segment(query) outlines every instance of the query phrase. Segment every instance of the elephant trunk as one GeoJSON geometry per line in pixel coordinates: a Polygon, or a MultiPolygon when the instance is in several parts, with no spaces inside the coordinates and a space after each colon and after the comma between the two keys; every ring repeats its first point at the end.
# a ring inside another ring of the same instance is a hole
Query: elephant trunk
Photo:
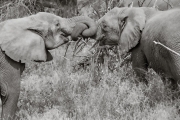
{"type": "Polygon", "coordinates": [[[70,26],[69,32],[71,36],[74,40],[76,40],[78,36],[82,35],[84,37],[91,37],[95,35],[97,31],[97,27],[95,21],[92,19],[88,17],[82,16],[78,16],[76,17],[72,17],[74,18],[67,19],[67,22],[70,26]]]}

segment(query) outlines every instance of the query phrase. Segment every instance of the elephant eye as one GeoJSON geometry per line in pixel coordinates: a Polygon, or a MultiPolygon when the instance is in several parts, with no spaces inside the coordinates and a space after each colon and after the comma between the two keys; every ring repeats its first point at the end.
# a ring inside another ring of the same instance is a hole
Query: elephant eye
{"type": "Polygon", "coordinates": [[[104,30],[105,29],[108,27],[105,23],[103,26],[104,30]]]}
{"type": "Polygon", "coordinates": [[[56,27],[60,26],[60,23],[56,23],[56,27]]]}
{"type": "Polygon", "coordinates": [[[107,31],[108,27],[105,23],[103,23],[102,22],[101,27],[104,31],[107,31]]]}

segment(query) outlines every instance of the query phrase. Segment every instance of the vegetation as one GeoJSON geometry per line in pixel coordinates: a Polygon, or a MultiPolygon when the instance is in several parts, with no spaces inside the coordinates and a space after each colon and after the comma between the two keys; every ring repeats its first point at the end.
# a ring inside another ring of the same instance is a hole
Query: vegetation
{"type": "MultiPolygon", "coordinates": [[[[18,106],[17,119],[20,120],[72,120],[141,120],[179,120],[180,118],[179,114],[180,110],[180,100],[178,99],[173,100],[171,92],[164,86],[159,76],[150,69],[147,74],[147,78],[150,82],[148,86],[138,82],[138,81],[131,67],[131,63],[130,63],[119,68],[119,64],[122,60],[118,59],[117,53],[110,50],[108,58],[104,53],[103,50],[99,52],[99,56],[103,55],[103,62],[96,62],[96,64],[92,64],[85,69],[74,69],[74,66],[85,57],[73,57],[73,52],[75,43],[70,45],[65,57],[64,57],[66,45],[50,52],[54,55],[53,61],[44,63],[30,63],[26,65],[26,69],[22,76],[21,87],[21,91],[18,106]],[[111,66],[108,69],[107,66],[111,66]]],[[[0,9],[1,15],[1,21],[8,19],[20,17],[36,13],[36,12],[43,11],[53,12],[49,6],[48,10],[44,7],[42,3],[37,0],[16,0],[15,2],[2,0],[0,9]]],[[[92,45],[88,44],[83,50],[78,53],[81,54],[87,55],[86,51],[85,49],[92,45]]],[[[60,8],[64,11],[68,9],[68,5],[60,8]]],[[[91,57],[90,60],[93,61],[94,57],[91,57]]],[[[74,10],[71,15],[75,14],[74,10]]]]}

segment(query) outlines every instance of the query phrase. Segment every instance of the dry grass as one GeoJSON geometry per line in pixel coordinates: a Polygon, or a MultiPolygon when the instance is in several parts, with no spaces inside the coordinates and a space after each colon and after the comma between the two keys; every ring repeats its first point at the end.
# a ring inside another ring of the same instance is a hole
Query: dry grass
{"type": "Polygon", "coordinates": [[[169,91],[165,89],[163,84],[159,76],[155,74],[151,69],[147,76],[150,83],[149,86],[139,83],[139,85],[136,84],[137,79],[136,79],[132,69],[129,67],[124,66],[117,72],[107,74],[103,70],[100,82],[96,85],[94,85],[94,82],[89,71],[82,70],[74,73],[71,72],[72,68],[72,58],[70,54],[73,51],[69,51],[67,57],[70,61],[64,62],[62,57],[65,51],[64,47],[60,47],[52,52],[55,59],[51,62],[38,64],[29,64],[23,76],[20,99],[18,104],[19,108],[19,111],[17,115],[19,119],[26,120],[67,120],[65,119],[74,120],[76,119],[81,120],[113,120],[117,119],[126,120],[179,120],[179,99],[173,100],[171,99],[171,95],[169,91]]]}
{"type": "MultiPolygon", "coordinates": [[[[63,48],[58,48],[60,49],[55,50],[57,55],[55,60],[49,63],[37,64],[38,67],[35,68],[34,64],[30,65],[33,72],[25,72],[23,78],[21,86],[21,92],[20,99],[18,104],[19,108],[18,117],[23,120],[59,120],[63,119],[76,120],[74,119],[83,120],[113,120],[117,119],[126,120],[179,120],[179,99],[173,101],[170,96],[168,90],[164,89],[163,84],[160,79],[155,73],[151,71],[148,75],[148,79],[150,83],[148,87],[140,83],[137,86],[135,75],[130,67],[122,67],[119,72],[116,72],[102,75],[102,78],[98,85],[94,86],[93,83],[90,72],[86,71],[80,71],[72,73],[70,68],[63,69],[61,64],[63,59],[58,55],[62,55],[64,53],[63,48]]],[[[72,65],[71,61],[66,61],[66,65],[72,65]]]]}
{"type": "MultiPolygon", "coordinates": [[[[103,66],[100,70],[101,74],[96,77],[92,77],[91,71],[87,70],[83,70],[75,72],[72,72],[72,65],[77,62],[80,58],[72,59],[72,49],[69,49],[65,60],[63,57],[65,53],[65,45],[55,50],[51,51],[54,57],[53,61],[45,63],[35,63],[26,65],[26,69],[22,77],[20,98],[19,99],[17,116],[19,120],[85,120],[179,120],[180,118],[179,113],[180,99],[172,100],[171,98],[171,94],[169,90],[165,89],[163,84],[159,76],[155,74],[152,70],[147,74],[147,78],[150,82],[149,86],[144,86],[146,85],[140,83],[137,86],[137,80],[131,67],[129,66],[125,66],[121,67],[118,71],[109,72],[103,69],[103,66]]],[[[31,7],[25,8],[27,11],[19,14],[19,4],[14,4],[12,9],[18,12],[13,12],[8,11],[8,7],[0,11],[5,11],[1,16],[1,20],[12,18],[14,18],[14,16],[19,17],[24,16],[29,14],[29,9],[32,13],[31,7]]]]}

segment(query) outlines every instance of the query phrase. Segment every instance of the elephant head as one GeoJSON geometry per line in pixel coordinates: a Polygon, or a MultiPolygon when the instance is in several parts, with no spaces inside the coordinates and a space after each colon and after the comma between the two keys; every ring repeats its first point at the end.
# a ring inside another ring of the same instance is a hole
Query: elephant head
{"type": "Polygon", "coordinates": [[[52,57],[48,51],[46,50],[54,49],[68,42],[67,36],[72,35],[74,39],[81,35],[84,37],[92,36],[96,31],[96,27],[94,22],[89,18],[80,17],[72,18],[68,19],[62,18],[53,14],[42,12],[39,13],[26,17],[17,19],[13,19],[5,21],[1,23],[0,24],[0,47],[5,53],[7,55],[12,59],[18,62],[21,61],[21,62],[32,61],[47,61],[52,59],[52,57]]]}
{"type": "Polygon", "coordinates": [[[100,36],[104,36],[103,37],[100,41],[100,45],[119,45],[122,53],[128,52],[130,50],[137,45],[141,37],[141,33],[145,25],[147,18],[148,17],[157,11],[155,8],[148,8],[150,9],[142,8],[131,8],[126,7],[122,8],[115,8],[110,11],[103,16],[102,18],[98,20],[98,25],[99,25],[97,33],[96,38],[100,38],[100,36]]]}
{"type": "MultiPolygon", "coordinates": [[[[88,17],[82,16],[76,16],[78,17],[66,18],[58,17],[58,19],[56,21],[57,24],[59,21],[59,31],[63,32],[66,35],[64,36],[69,36],[69,35],[71,36],[73,40],[78,40],[76,39],[80,36],[85,37],[91,37],[97,32],[97,28],[96,24],[94,20],[88,17]]],[[[39,19],[43,20],[47,20],[50,23],[54,23],[55,21],[51,19],[51,17],[53,15],[49,13],[45,13],[47,14],[48,14],[52,15],[51,16],[48,16],[43,15],[44,13],[42,12],[40,12],[38,18],[39,19]]],[[[53,16],[55,16],[54,14],[53,16]]]]}

